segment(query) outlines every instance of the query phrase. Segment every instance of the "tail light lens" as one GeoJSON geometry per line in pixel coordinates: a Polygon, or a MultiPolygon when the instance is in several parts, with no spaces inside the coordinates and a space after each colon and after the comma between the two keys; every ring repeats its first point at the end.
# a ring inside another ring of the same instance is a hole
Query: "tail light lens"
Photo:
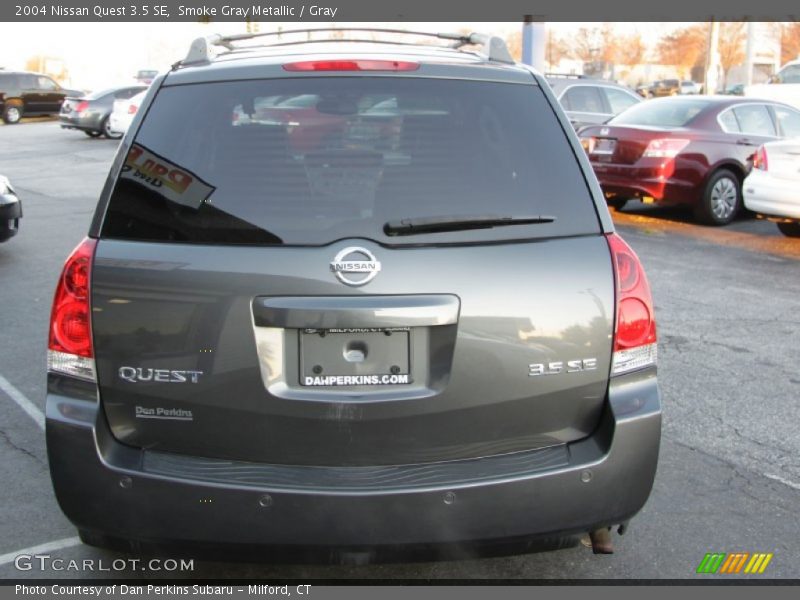
{"type": "Polygon", "coordinates": [[[761,146],[757,151],[754,158],[753,164],[753,168],[765,171],[769,170],[768,169],[768,159],[767,152],[765,146],[761,146]]]}
{"type": "Polygon", "coordinates": [[[84,111],[88,109],[90,104],[86,101],[80,101],[76,106],[74,111],[79,113],[84,111]]]}
{"type": "Polygon", "coordinates": [[[319,71],[413,71],[419,69],[419,63],[406,61],[378,60],[367,60],[359,59],[357,60],[331,60],[303,61],[283,64],[283,69],[290,72],[319,71]]]}
{"type": "Polygon", "coordinates": [[[687,139],[675,138],[663,138],[651,140],[643,154],[644,157],[666,158],[673,158],[685,148],[691,141],[687,139]]]}
{"type": "Polygon", "coordinates": [[[90,381],[96,381],[94,356],[91,329],[90,285],[92,261],[96,244],[96,240],[85,238],[74,250],[65,263],[56,289],[51,316],[48,349],[48,371],[64,374],[90,381]]]}
{"type": "Polygon", "coordinates": [[[617,234],[609,234],[608,241],[615,271],[616,287],[616,322],[611,375],[617,375],[657,364],[656,326],[652,298],[649,285],[639,259],[631,248],[617,234]]]}
{"type": "Polygon", "coordinates": [[[128,111],[127,111],[129,115],[133,115],[137,113],[138,109],[138,106],[134,104],[129,104],[128,109],[128,111]]]}

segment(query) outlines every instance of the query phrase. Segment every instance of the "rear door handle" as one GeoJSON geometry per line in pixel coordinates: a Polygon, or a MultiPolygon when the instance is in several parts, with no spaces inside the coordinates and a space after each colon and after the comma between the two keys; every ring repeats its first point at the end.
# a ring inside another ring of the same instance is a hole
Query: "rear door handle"
{"type": "Polygon", "coordinates": [[[748,138],[741,138],[736,141],[737,146],[738,145],[744,145],[748,146],[757,145],[753,141],[748,138]]]}
{"type": "Polygon", "coordinates": [[[443,294],[439,295],[401,295],[397,296],[267,297],[262,296],[254,298],[252,305],[255,326],[296,329],[309,328],[377,328],[452,325],[457,323],[460,309],[460,299],[454,295],[443,294]]]}

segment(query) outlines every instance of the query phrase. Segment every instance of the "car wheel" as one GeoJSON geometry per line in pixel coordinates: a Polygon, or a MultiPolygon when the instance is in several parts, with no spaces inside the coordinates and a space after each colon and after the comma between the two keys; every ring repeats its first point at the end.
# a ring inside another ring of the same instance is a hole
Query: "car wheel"
{"type": "Polygon", "coordinates": [[[3,119],[6,124],[16,124],[21,120],[23,111],[22,107],[16,104],[11,104],[6,106],[3,112],[3,119]]]}
{"type": "Polygon", "coordinates": [[[778,222],[777,225],[782,234],[788,237],[800,237],[800,222],[778,222]]]}
{"type": "Polygon", "coordinates": [[[607,202],[608,206],[613,208],[617,211],[620,211],[624,208],[628,201],[628,199],[622,198],[614,198],[612,199],[608,199],[607,202]]]}
{"type": "Polygon", "coordinates": [[[716,226],[728,224],[737,216],[741,209],[741,184],[738,177],[729,170],[722,169],[715,172],[709,179],[704,190],[700,203],[695,210],[695,217],[703,223],[716,226]]]}
{"type": "Polygon", "coordinates": [[[87,130],[83,132],[88,136],[92,138],[96,138],[102,135],[102,132],[99,131],[87,130]]]}
{"type": "Polygon", "coordinates": [[[103,134],[106,138],[111,139],[120,139],[123,134],[115,132],[110,129],[110,118],[106,117],[103,122],[102,126],[103,134]]]}

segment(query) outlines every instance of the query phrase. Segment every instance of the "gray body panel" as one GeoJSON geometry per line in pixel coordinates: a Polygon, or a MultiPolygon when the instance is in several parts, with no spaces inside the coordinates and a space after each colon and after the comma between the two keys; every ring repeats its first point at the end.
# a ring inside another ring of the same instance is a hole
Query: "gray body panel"
{"type": "Polygon", "coordinates": [[[558,444],[588,436],[597,424],[607,386],[613,323],[613,273],[605,237],[597,236],[476,246],[384,248],[365,240],[344,240],[323,248],[209,247],[100,240],[93,271],[93,327],[101,399],[114,435],[125,444],[201,456],[291,464],[400,464],[489,455],[558,444]],[[413,382],[407,386],[302,387],[298,379],[298,335],[303,327],[410,327],[413,382]],[[376,278],[359,289],[340,284],[328,266],[339,249],[356,244],[370,250],[384,265],[376,278]],[[203,372],[196,383],[129,381],[119,377],[120,367],[203,372]],[[529,364],[597,358],[598,369],[530,378],[529,364]],[[192,410],[192,422],[136,418],[136,408],[192,410]],[[320,301],[309,311],[309,299],[320,296],[337,300],[340,315],[349,312],[356,318],[320,321],[320,301]],[[262,361],[284,359],[273,381],[262,361]],[[253,306],[261,306],[272,297],[273,309],[255,319],[253,306]],[[381,298],[392,299],[386,311],[364,309],[381,298]],[[421,294],[441,299],[435,310],[419,300],[421,294]],[[278,333],[272,346],[261,338],[266,330],[278,333]],[[440,301],[457,298],[461,307],[455,324],[455,304],[440,301]]]}

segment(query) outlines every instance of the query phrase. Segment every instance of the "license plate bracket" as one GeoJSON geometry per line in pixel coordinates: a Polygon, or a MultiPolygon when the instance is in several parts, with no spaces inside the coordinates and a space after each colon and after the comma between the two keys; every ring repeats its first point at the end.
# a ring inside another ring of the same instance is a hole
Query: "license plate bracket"
{"type": "Polygon", "coordinates": [[[596,155],[602,155],[609,156],[613,154],[615,150],[616,146],[616,140],[608,138],[596,138],[594,147],[592,153],[596,155]]]}
{"type": "Polygon", "coordinates": [[[350,329],[303,329],[299,331],[300,373],[300,386],[350,386],[410,384],[410,328],[355,328],[350,329]]]}

